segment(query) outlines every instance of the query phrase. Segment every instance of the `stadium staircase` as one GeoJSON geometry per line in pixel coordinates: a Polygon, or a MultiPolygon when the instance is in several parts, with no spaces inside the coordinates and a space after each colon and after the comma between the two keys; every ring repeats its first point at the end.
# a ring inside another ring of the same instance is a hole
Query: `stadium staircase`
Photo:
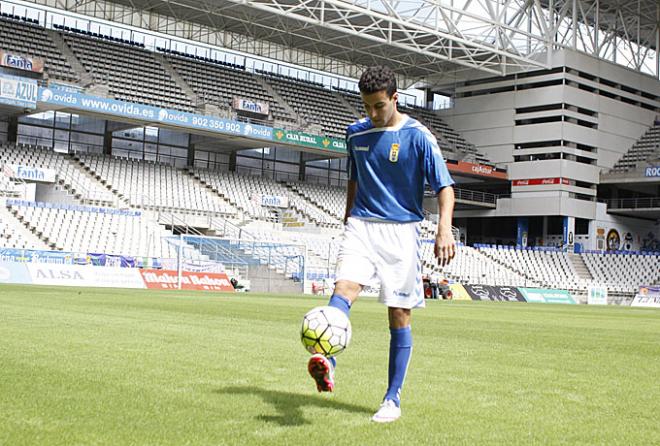
{"type": "Polygon", "coordinates": [[[3,240],[0,246],[5,246],[23,249],[50,250],[51,246],[39,235],[37,230],[29,225],[16,215],[15,211],[12,211],[3,204],[0,208],[0,223],[9,230],[2,230],[4,237],[7,241],[3,240]]]}
{"type": "MultiPolygon", "coordinates": [[[[284,98],[273,88],[268,84],[262,76],[254,75],[254,78],[258,84],[262,86],[264,90],[268,92],[273,98],[273,99],[283,107],[285,111],[289,113],[295,120],[299,125],[302,125],[303,120],[298,114],[284,98]]],[[[288,126],[286,122],[282,122],[284,126],[288,126]]],[[[278,124],[276,120],[275,124],[278,124]]]]}
{"type": "Polygon", "coordinates": [[[185,94],[191,101],[193,106],[199,111],[203,104],[203,102],[187,83],[178,73],[165,57],[159,52],[152,52],[154,59],[162,66],[164,70],[185,94]]]}
{"type": "MultiPolygon", "coordinates": [[[[288,182],[283,184],[291,193],[297,196],[306,201],[317,208],[321,211],[327,214],[334,219],[338,219],[336,213],[322,202],[313,198],[304,192],[304,190],[299,183],[295,182],[288,182]]],[[[340,220],[336,222],[340,225],[340,220]]]]}
{"type": "Polygon", "coordinates": [[[594,279],[587,266],[583,258],[580,254],[568,253],[567,258],[571,262],[578,277],[583,280],[593,281],[594,279]]]}
{"type": "Polygon", "coordinates": [[[660,159],[660,121],[656,120],[653,126],[648,129],[618,161],[614,165],[612,172],[623,172],[635,169],[645,162],[660,159]]]}
{"type": "Polygon", "coordinates": [[[51,38],[56,47],[65,58],[71,67],[71,69],[75,72],[79,79],[78,84],[83,87],[88,87],[95,83],[92,75],[90,75],[72,51],[64,41],[59,32],[48,29],[45,29],[46,34],[51,38]]]}
{"type": "Polygon", "coordinates": [[[513,268],[512,269],[511,265],[505,262],[500,258],[496,256],[490,254],[486,251],[481,250],[477,250],[478,253],[486,259],[499,265],[500,267],[510,271],[523,277],[527,280],[531,281],[535,281],[535,277],[529,274],[529,272],[523,271],[519,269],[513,268]]]}

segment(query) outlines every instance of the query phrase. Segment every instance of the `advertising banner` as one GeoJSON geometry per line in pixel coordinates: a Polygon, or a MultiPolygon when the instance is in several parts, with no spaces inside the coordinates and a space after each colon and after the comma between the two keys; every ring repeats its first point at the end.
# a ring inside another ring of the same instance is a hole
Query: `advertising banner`
{"type": "Polygon", "coordinates": [[[219,133],[273,141],[273,129],[269,127],[190,113],[140,104],[93,96],[57,88],[48,88],[40,87],[38,97],[39,103],[63,106],[70,109],[82,110],[133,119],[148,121],[153,121],[164,124],[219,133]]]}
{"type": "Polygon", "coordinates": [[[483,301],[493,300],[490,295],[494,294],[488,285],[464,285],[465,289],[472,299],[473,300],[485,300],[483,301]]]}
{"type": "Polygon", "coordinates": [[[15,54],[2,50],[0,50],[0,65],[20,70],[38,73],[43,73],[44,69],[44,63],[42,59],[31,56],[23,56],[15,54]]]}
{"type": "Polygon", "coordinates": [[[660,296],[646,296],[637,294],[630,306],[637,307],[645,307],[660,308],[660,296]]]}
{"type": "Polygon", "coordinates": [[[551,303],[576,304],[576,303],[571,294],[565,290],[544,289],[538,288],[518,288],[527,302],[538,303],[551,303]]]}
{"type": "Polygon", "coordinates": [[[19,179],[27,181],[33,181],[49,183],[54,183],[56,180],[56,171],[48,168],[33,167],[13,164],[6,164],[4,167],[5,176],[14,179],[19,179]]]}
{"type": "Polygon", "coordinates": [[[515,287],[494,286],[486,285],[466,285],[465,288],[467,292],[473,300],[492,301],[501,301],[526,302],[521,292],[515,287]]]}
{"type": "Polygon", "coordinates": [[[493,289],[496,300],[503,301],[522,302],[526,302],[524,297],[517,287],[497,286],[491,286],[492,290],[493,289]]]}
{"type": "Polygon", "coordinates": [[[341,139],[324,137],[297,131],[280,129],[275,128],[273,132],[273,140],[277,142],[282,142],[318,149],[341,153],[345,153],[347,148],[346,145],[345,140],[341,139]]]}
{"type": "MultiPolygon", "coordinates": [[[[226,273],[187,272],[183,272],[181,284],[181,289],[186,290],[219,291],[233,292],[234,289],[226,273]]],[[[150,289],[177,289],[178,285],[177,271],[159,270],[140,270],[145,286],[150,289]]]]}
{"type": "Polygon", "coordinates": [[[7,262],[0,262],[0,284],[6,283],[17,284],[31,284],[32,282],[29,272],[25,264],[21,263],[7,262]]]}
{"type": "Polygon", "coordinates": [[[506,172],[499,171],[495,168],[491,166],[462,161],[454,161],[452,160],[447,162],[447,166],[450,173],[462,173],[474,176],[493,178],[507,180],[508,176],[506,172]]]}
{"type": "Polygon", "coordinates": [[[641,286],[638,293],[631,304],[631,306],[648,307],[655,307],[660,308],[660,285],[656,286],[641,286]]]}
{"type": "Polygon", "coordinates": [[[520,186],[543,185],[550,185],[557,184],[570,185],[568,178],[536,178],[534,179],[525,179],[513,180],[511,184],[513,186],[520,186]]]}
{"type": "Polygon", "coordinates": [[[660,177],[660,166],[650,166],[652,167],[647,167],[645,170],[645,176],[648,177],[660,177]]]}
{"type": "Polygon", "coordinates": [[[142,215],[142,212],[138,210],[106,208],[82,205],[73,205],[57,203],[41,202],[30,201],[15,199],[6,199],[6,206],[19,206],[41,208],[61,209],[75,211],[105,214],[137,217],[142,215]]]}
{"type": "Polygon", "coordinates": [[[35,264],[31,264],[25,264],[30,274],[33,284],[42,285],[69,286],[96,287],[127,288],[146,288],[139,270],[130,268],[100,267],[77,265],[35,264]]]}
{"type": "Polygon", "coordinates": [[[590,285],[587,289],[587,301],[588,305],[608,305],[608,290],[606,286],[598,285],[590,285]]]}
{"type": "Polygon", "coordinates": [[[73,264],[73,257],[72,253],[56,251],[46,251],[22,249],[10,248],[0,248],[0,262],[36,263],[55,264],[73,264]]]}
{"type": "Polygon", "coordinates": [[[261,206],[266,207],[289,208],[289,202],[288,197],[284,196],[277,196],[261,194],[259,202],[260,202],[261,206]]]}
{"type": "Polygon", "coordinates": [[[234,97],[232,103],[234,109],[240,111],[267,116],[269,113],[269,105],[265,103],[254,101],[247,99],[238,97],[234,97]]]}
{"type": "Polygon", "coordinates": [[[38,85],[36,80],[1,74],[0,75],[0,104],[2,104],[35,109],[37,104],[38,90],[38,85]]]}
{"type": "Polygon", "coordinates": [[[462,284],[458,283],[454,283],[449,285],[449,289],[451,290],[452,294],[452,300],[472,300],[470,296],[465,288],[462,284]]]}

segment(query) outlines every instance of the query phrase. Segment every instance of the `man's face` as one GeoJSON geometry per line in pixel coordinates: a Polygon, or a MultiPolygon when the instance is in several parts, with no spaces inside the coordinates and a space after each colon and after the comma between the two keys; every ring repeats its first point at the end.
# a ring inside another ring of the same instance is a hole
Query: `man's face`
{"type": "Polygon", "coordinates": [[[367,94],[361,92],[361,95],[367,115],[371,120],[375,128],[376,127],[385,127],[390,126],[395,116],[396,110],[396,105],[398,97],[398,93],[395,92],[391,97],[388,96],[386,90],[381,90],[376,92],[367,94]]]}

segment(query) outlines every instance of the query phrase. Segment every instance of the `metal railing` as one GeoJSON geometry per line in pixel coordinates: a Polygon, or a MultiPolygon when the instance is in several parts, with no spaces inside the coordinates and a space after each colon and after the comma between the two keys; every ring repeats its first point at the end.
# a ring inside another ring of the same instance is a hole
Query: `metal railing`
{"type": "Polygon", "coordinates": [[[471,201],[475,202],[492,204],[496,204],[497,200],[500,196],[494,194],[478,191],[467,190],[467,189],[454,188],[455,199],[458,200],[471,201]]]}
{"type": "Polygon", "coordinates": [[[648,197],[644,198],[629,198],[611,199],[606,201],[609,209],[637,209],[660,208],[660,197],[648,197]]]}

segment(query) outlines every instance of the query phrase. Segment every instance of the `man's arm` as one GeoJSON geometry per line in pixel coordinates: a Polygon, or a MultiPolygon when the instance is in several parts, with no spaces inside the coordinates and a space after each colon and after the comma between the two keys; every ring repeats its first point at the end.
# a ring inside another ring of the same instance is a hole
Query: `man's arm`
{"type": "Polygon", "coordinates": [[[456,244],[452,232],[452,222],[455,199],[453,187],[449,186],[441,189],[438,195],[438,202],[439,218],[435,244],[434,249],[434,253],[437,258],[440,266],[446,266],[455,257],[456,244]]]}
{"type": "Polygon", "coordinates": [[[346,207],[344,219],[344,224],[346,224],[347,220],[350,215],[350,212],[353,206],[354,200],[356,194],[357,186],[357,180],[348,180],[347,187],[346,207]]]}

